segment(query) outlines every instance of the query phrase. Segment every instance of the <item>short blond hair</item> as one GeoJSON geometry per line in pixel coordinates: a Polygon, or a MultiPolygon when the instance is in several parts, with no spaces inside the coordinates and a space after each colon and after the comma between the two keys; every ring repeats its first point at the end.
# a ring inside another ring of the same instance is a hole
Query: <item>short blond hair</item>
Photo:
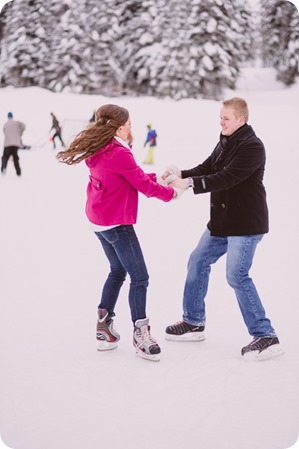
{"type": "Polygon", "coordinates": [[[222,103],[224,107],[229,107],[233,109],[237,119],[241,116],[243,116],[246,123],[248,121],[249,117],[249,112],[247,104],[245,100],[241,98],[237,97],[233,97],[233,98],[226,100],[225,99],[222,103]]]}

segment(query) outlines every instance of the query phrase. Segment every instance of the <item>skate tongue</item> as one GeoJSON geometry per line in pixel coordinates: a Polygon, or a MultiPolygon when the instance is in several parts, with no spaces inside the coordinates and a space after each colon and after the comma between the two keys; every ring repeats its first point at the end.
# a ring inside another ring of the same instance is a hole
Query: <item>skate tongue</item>
{"type": "Polygon", "coordinates": [[[149,320],[148,318],[143,318],[145,319],[136,320],[135,325],[136,328],[140,329],[145,326],[146,326],[146,330],[148,328],[149,320]]]}
{"type": "Polygon", "coordinates": [[[105,321],[108,316],[108,311],[105,309],[98,309],[98,321],[101,323],[105,321]]]}

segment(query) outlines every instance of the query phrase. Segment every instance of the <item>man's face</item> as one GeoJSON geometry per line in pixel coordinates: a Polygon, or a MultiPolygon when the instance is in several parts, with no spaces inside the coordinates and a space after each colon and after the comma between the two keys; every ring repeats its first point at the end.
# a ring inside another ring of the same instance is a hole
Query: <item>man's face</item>
{"type": "Polygon", "coordinates": [[[245,121],[243,116],[241,116],[237,118],[235,114],[235,110],[233,108],[229,107],[224,107],[224,105],[221,109],[220,114],[220,124],[222,131],[222,135],[226,136],[230,136],[231,135],[239,128],[244,125],[245,121]]]}

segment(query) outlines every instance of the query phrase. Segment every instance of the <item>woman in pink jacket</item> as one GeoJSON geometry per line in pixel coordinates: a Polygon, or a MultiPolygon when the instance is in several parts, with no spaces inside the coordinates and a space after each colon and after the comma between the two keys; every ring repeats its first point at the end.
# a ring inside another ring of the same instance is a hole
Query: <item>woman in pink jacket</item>
{"type": "Polygon", "coordinates": [[[110,265],[110,272],[102,290],[101,302],[98,307],[97,334],[98,350],[107,350],[116,348],[120,337],[113,326],[114,311],[121,287],[128,273],[130,277],[129,302],[134,329],[133,334],[133,342],[137,355],[150,360],[159,360],[161,349],[150,333],[149,321],[146,315],[146,296],[149,277],[140,245],[133,226],[136,222],[138,209],[138,191],[149,197],[155,197],[163,201],[168,202],[178,194],[172,187],[165,186],[158,184],[156,174],[147,174],[137,165],[130,149],[126,142],[130,133],[131,123],[128,111],[116,105],[107,104],[101,107],[96,112],[96,121],[90,125],[77,136],[66,151],[60,152],[57,156],[59,160],[68,164],[75,164],[84,160],[90,171],[89,181],[87,191],[86,213],[96,235],[101,243],[110,265]]]}

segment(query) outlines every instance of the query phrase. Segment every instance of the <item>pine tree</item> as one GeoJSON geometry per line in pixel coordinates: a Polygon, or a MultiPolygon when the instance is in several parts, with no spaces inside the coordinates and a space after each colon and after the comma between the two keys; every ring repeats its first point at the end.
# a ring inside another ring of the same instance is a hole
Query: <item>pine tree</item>
{"type": "Polygon", "coordinates": [[[252,57],[250,35],[252,27],[249,8],[239,0],[232,0],[226,2],[211,0],[191,0],[187,2],[181,2],[177,0],[146,0],[141,3],[145,9],[141,15],[138,30],[143,31],[142,40],[143,45],[134,53],[134,65],[130,74],[130,82],[133,86],[135,81],[137,91],[147,95],[168,96],[176,99],[201,96],[217,98],[225,87],[233,87],[238,76],[241,63],[252,57]]]}
{"type": "MultiPolygon", "coordinates": [[[[251,50],[251,41],[250,37],[253,27],[250,15],[251,11],[245,2],[237,0],[231,0],[228,2],[209,0],[202,1],[198,0],[193,0],[193,13],[191,16],[191,33],[188,46],[191,55],[190,64],[192,71],[190,74],[190,83],[197,82],[194,86],[201,96],[208,97],[217,98],[221,95],[224,88],[228,87],[234,89],[236,81],[239,75],[240,69],[243,63],[253,58],[251,50]]],[[[196,95],[195,90],[193,95],[196,95]]]]}
{"type": "Polygon", "coordinates": [[[58,92],[67,91],[81,93],[84,89],[81,80],[85,76],[84,59],[86,38],[84,25],[87,18],[85,11],[85,2],[64,0],[52,0],[49,5],[48,14],[51,18],[51,22],[50,26],[46,31],[48,37],[50,50],[47,63],[44,64],[44,74],[42,78],[42,82],[43,86],[58,92]],[[53,19],[55,24],[55,32],[52,34],[52,27],[53,19]]]}
{"type": "Polygon", "coordinates": [[[3,36],[1,42],[1,59],[0,63],[1,69],[1,82],[5,84],[11,84],[15,86],[25,86],[33,84],[36,82],[35,73],[37,61],[39,57],[38,50],[38,44],[39,38],[42,34],[42,31],[37,11],[41,5],[41,0],[31,0],[25,3],[21,0],[14,0],[4,12],[3,36]]]}
{"type": "MultiPolygon", "coordinates": [[[[5,8],[1,18],[1,30],[0,81],[2,85],[28,86],[35,85],[60,92],[95,93],[107,96],[130,95],[148,95],[178,99],[187,98],[220,98],[225,87],[234,89],[241,67],[253,59],[256,45],[259,41],[254,33],[252,11],[244,0],[189,0],[185,2],[178,0],[88,0],[51,0],[45,7],[44,0],[14,0],[5,8]]],[[[298,75],[298,12],[290,2],[283,1],[263,0],[261,29],[263,33],[263,58],[266,63],[276,67],[279,79],[290,85],[298,75]]]]}
{"type": "Polygon", "coordinates": [[[287,85],[290,85],[294,83],[299,74],[299,14],[297,9],[291,2],[285,1],[262,0],[261,5],[262,17],[261,21],[262,39],[262,57],[265,65],[275,67],[277,71],[277,78],[287,85]]]}

